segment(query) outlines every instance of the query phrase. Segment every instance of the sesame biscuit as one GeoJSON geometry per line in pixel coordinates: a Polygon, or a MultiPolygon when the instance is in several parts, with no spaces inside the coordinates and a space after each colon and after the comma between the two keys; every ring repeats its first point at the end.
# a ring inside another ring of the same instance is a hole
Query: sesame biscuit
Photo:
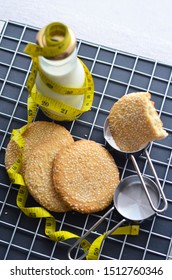
{"type": "Polygon", "coordinates": [[[52,168],[54,157],[59,154],[60,148],[54,140],[52,140],[47,143],[45,143],[34,148],[28,157],[25,169],[24,179],[27,186],[29,192],[40,205],[44,207],[50,211],[59,212],[65,212],[69,210],[69,208],[63,201],[54,188],[52,177],[52,168]]]}
{"type": "Polygon", "coordinates": [[[56,189],[66,203],[74,210],[83,213],[91,213],[100,211],[106,208],[112,202],[115,189],[119,181],[119,172],[113,158],[106,149],[96,142],[89,140],[77,140],[75,143],[64,149],[55,157],[53,165],[53,177],[55,189],[56,189]]]}
{"type": "MultiPolygon", "coordinates": [[[[36,121],[28,125],[27,130],[23,133],[24,145],[22,162],[22,166],[20,172],[22,174],[24,174],[25,164],[26,164],[31,152],[37,145],[46,143],[54,139],[55,142],[62,147],[69,144],[73,143],[73,139],[70,133],[67,129],[60,125],[51,122],[43,121],[36,121]]],[[[17,159],[21,154],[21,150],[15,142],[11,139],[7,147],[5,157],[5,164],[7,170],[17,159]]]]}
{"type": "Polygon", "coordinates": [[[131,93],[120,98],[113,106],[110,111],[108,118],[109,128],[113,138],[118,146],[122,151],[131,152],[139,150],[145,146],[151,141],[158,140],[165,138],[169,134],[162,128],[163,124],[158,115],[154,107],[154,103],[150,100],[151,96],[149,92],[137,92],[135,93],[131,93]]]}

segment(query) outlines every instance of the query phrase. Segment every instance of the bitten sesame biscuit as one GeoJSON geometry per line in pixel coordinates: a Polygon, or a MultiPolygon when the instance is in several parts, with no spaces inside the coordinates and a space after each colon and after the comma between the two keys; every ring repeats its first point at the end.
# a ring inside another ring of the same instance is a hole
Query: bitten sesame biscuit
{"type": "Polygon", "coordinates": [[[139,150],[143,148],[147,144],[152,141],[156,140],[160,140],[166,137],[168,134],[163,128],[163,124],[158,115],[154,107],[154,103],[150,100],[151,96],[149,92],[138,92],[134,93],[131,93],[120,98],[113,106],[110,111],[108,118],[109,128],[113,138],[119,148],[123,151],[127,152],[131,152],[139,150]]]}
{"type": "Polygon", "coordinates": [[[70,209],[57,193],[54,188],[52,177],[52,168],[54,157],[60,152],[61,148],[57,143],[52,140],[47,143],[38,146],[33,149],[28,158],[25,166],[25,170],[24,179],[30,193],[38,203],[47,209],[51,211],[58,212],[66,212],[70,209]]]}
{"type": "Polygon", "coordinates": [[[56,190],[67,204],[74,210],[83,213],[91,213],[100,211],[106,208],[112,202],[115,189],[119,181],[119,174],[118,169],[113,158],[105,148],[93,141],[89,140],[77,140],[75,143],[64,149],[55,157],[53,165],[53,177],[54,185],[56,190]]]}

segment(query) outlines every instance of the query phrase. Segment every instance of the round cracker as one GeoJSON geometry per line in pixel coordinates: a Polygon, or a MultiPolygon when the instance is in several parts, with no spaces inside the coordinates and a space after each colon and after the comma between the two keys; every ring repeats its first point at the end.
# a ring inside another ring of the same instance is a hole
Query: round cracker
{"type": "Polygon", "coordinates": [[[55,158],[53,165],[53,177],[55,189],[59,192],[63,199],[72,209],[82,213],[91,213],[100,211],[106,208],[112,201],[115,189],[119,181],[119,174],[118,169],[112,156],[106,149],[96,142],[89,140],[78,140],[72,145],[60,152],[55,158]]]}
{"type": "Polygon", "coordinates": [[[54,187],[52,177],[52,168],[54,157],[58,154],[61,149],[59,145],[53,140],[51,141],[45,144],[40,145],[34,149],[27,160],[25,167],[25,173],[24,178],[29,192],[40,205],[51,211],[58,212],[65,212],[71,209],[67,206],[55,190],[54,187]]]}
{"type": "MultiPolygon", "coordinates": [[[[73,143],[73,139],[69,131],[64,127],[60,125],[51,122],[43,121],[36,121],[28,125],[27,130],[23,133],[24,143],[23,157],[22,161],[22,165],[20,173],[24,175],[25,164],[26,164],[31,152],[37,145],[46,143],[54,139],[55,142],[62,147],[69,144],[73,143]]],[[[5,164],[7,170],[17,159],[21,154],[21,150],[15,142],[11,139],[7,147],[5,157],[5,164]]]]}

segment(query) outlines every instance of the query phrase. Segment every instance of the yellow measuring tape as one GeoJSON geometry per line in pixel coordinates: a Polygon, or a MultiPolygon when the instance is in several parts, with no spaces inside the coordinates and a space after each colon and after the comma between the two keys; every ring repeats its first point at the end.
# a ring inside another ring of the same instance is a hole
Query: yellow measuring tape
{"type": "MultiPolygon", "coordinates": [[[[74,234],[67,231],[56,231],[56,223],[55,219],[47,210],[42,207],[27,207],[25,206],[27,201],[28,194],[28,190],[26,185],[22,176],[19,172],[21,167],[22,161],[22,156],[24,144],[24,140],[22,136],[22,134],[26,131],[27,127],[27,125],[25,125],[25,126],[17,130],[13,130],[12,132],[11,139],[17,143],[17,144],[21,149],[21,153],[19,157],[15,162],[7,171],[10,178],[13,184],[21,185],[20,186],[17,196],[17,205],[25,215],[26,215],[33,218],[46,218],[45,230],[45,234],[52,240],[57,241],[61,241],[73,238],[80,238],[80,237],[74,234]]],[[[90,246],[90,244],[87,240],[83,240],[80,244],[84,250],[86,252],[87,252],[90,246]]]]}
{"type": "MultiPolygon", "coordinates": [[[[21,210],[24,214],[32,218],[44,218],[46,219],[45,228],[45,233],[51,240],[56,241],[62,241],[75,238],[77,239],[80,238],[79,236],[70,232],[66,231],[56,231],[56,222],[54,217],[45,209],[41,207],[25,207],[26,201],[27,201],[28,193],[27,187],[25,185],[21,185],[18,192],[17,199],[17,205],[21,210]]],[[[86,240],[84,240],[80,242],[80,244],[85,252],[89,251],[90,243],[86,240]]]]}
{"type": "MultiPolygon", "coordinates": [[[[48,56],[50,49],[53,53],[53,55],[58,54],[65,48],[68,43],[68,34],[66,29],[60,26],[62,34],[66,34],[67,38],[65,42],[61,43],[60,45],[51,41],[52,35],[56,33],[57,26],[51,25],[47,31],[47,49],[42,49],[38,46],[33,48],[32,44],[29,43],[25,51],[33,55],[33,59],[32,70],[27,83],[27,87],[30,94],[27,101],[28,111],[28,124],[32,122],[35,116],[37,109],[37,104],[41,106],[47,114],[55,119],[56,115],[49,112],[50,109],[56,112],[65,114],[68,120],[78,117],[83,111],[89,110],[92,103],[94,90],[92,77],[89,71],[83,63],[86,75],[86,79],[84,87],[80,89],[68,88],[60,86],[46,78],[39,68],[38,58],[34,56],[41,55],[48,56]],[[36,90],[35,81],[38,70],[40,75],[40,76],[46,85],[61,94],[73,94],[75,95],[84,93],[84,100],[82,109],[80,110],[43,96],[36,90]]],[[[17,205],[25,215],[34,218],[45,218],[45,233],[52,241],[64,241],[73,238],[80,238],[79,236],[67,231],[56,231],[56,221],[52,214],[42,207],[26,207],[28,194],[28,190],[20,171],[22,163],[22,157],[24,145],[24,139],[22,135],[27,130],[27,124],[21,128],[12,131],[11,139],[15,141],[19,147],[21,152],[20,156],[16,160],[15,162],[7,171],[12,183],[20,186],[17,196],[17,205]]],[[[81,247],[83,248],[84,252],[88,252],[86,259],[98,259],[98,253],[100,250],[104,237],[105,234],[98,237],[92,244],[85,239],[80,242],[81,247]]],[[[139,235],[139,226],[126,226],[117,229],[112,235],[119,234],[126,234],[139,235]]],[[[64,116],[58,116],[58,119],[64,120],[64,116]]]]}
{"type": "MultiPolygon", "coordinates": [[[[13,129],[11,139],[17,143],[21,150],[20,156],[12,166],[8,170],[8,174],[13,184],[21,185],[20,186],[17,196],[17,205],[26,216],[33,218],[46,218],[45,227],[45,234],[52,240],[57,242],[64,241],[70,239],[77,239],[81,238],[77,235],[67,231],[56,231],[56,223],[55,219],[52,214],[50,214],[47,210],[42,207],[26,207],[27,200],[28,194],[28,190],[26,185],[22,176],[19,172],[21,167],[22,161],[22,156],[24,144],[24,140],[22,134],[27,130],[27,124],[21,128],[14,131],[13,129]]],[[[98,259],[102,242],[103,242],[104,238],[107,233],[105,233],[98,237],[92,244],[85,239],[80,242],[80,244],[83,249],[85,253],[87,252],[86,260],[94,260],[98,259]]],[[[118,228],[110,235],[126,235],[124,234],[133,235],[139,235],[139,225],[129,225],[118,228]]]]}
{"type": "MultiPolygon", "coordinates": [[[[87,255],[87,259],[90,260],[97,260],[99,256],[102,243],[104,240],[104,239],[108,233],[109,232],[106,232],[100,236],[96,239],[95,238],[94,242],[90,245],[89,250],[87,255]]],[[[127,226],[123,226],[118,228],[113,232],[112,232],[110,236],[119,235],[138,235],[139,233],[139,226],[137,225],[129,225],[127,226]]],[[[114,249],[115,251],[115,248],[114,249]]]]}
{"type": "Polygon", "coordinates": [[[67,26],[59,22],[55,22],[48,25],[45,30],[45,34],[46,46],[42,47],[41,46],[30,43],[28,43],[25,49],[25,52],[34,57],[40,56],[49,57],[54,57],[59,55],[64,52],[67,48],[70,42],[70,35],[67,26]],[[58,41],[53,39],[56,34],[61,35],[61,36],[63,39],[58,41]]]}
{"type": "MultiPolygon", "coordinates": [[[[24,51],[32,57],[32,69],[27,81],[27,88],[31,98],[32,98],[32,104],[35,108],[34,103],[40,106],[46,115],[53,119],[61,121],[65,120],[70,121],[74,120],[82,114],[90,109],[92,105],[94,94],[94,84],[92,76],[90,72],[84,63],[80,60],[84,70],[85,74],[85,81],[83,87],[79,88],[69,87],[63,86],[56,83],[46,76],[42,70],[39,64],[38,56],[42,55],[46,57],[54,56],[63,52],[65,48],[69,43],[70,37],[64,25],[60,25],[60,23],[49,24],[46,29],[45,36],[47,40],[47,47],[42,48],[41,46],[36,45],[29,43],[26,47],[24,51]],[[76,95],[84,95],[83,102],[81,109],[78,109],[63,102],[43,95],[37,88],[35,83],[36,77],[38,73],[43,83],[50,89],[54,92],[63,95],[75,96],[76,95]],[[60,41],[55,41],[51,39],[55,34],[58,30],[58,27],[62,33],[63,32],[64,38],[62,46],[60,41]]],[[[32,111],[32,107],[30,104],[30,108],[32,111]]]]}

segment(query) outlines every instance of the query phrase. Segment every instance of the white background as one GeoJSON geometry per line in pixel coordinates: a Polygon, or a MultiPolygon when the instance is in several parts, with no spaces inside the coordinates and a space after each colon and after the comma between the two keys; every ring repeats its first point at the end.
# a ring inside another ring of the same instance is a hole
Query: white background
{"type": "Polygon", "coordinates": [[[33,0],[0,0],[0,19],[5,20],[12,20],[40,28],[54,21],[60,21],[70,26],[75,33],[77,38],[127,52],[153,59],[172,65],[172,0],[43,0],[39,1],[33,0]]]}

